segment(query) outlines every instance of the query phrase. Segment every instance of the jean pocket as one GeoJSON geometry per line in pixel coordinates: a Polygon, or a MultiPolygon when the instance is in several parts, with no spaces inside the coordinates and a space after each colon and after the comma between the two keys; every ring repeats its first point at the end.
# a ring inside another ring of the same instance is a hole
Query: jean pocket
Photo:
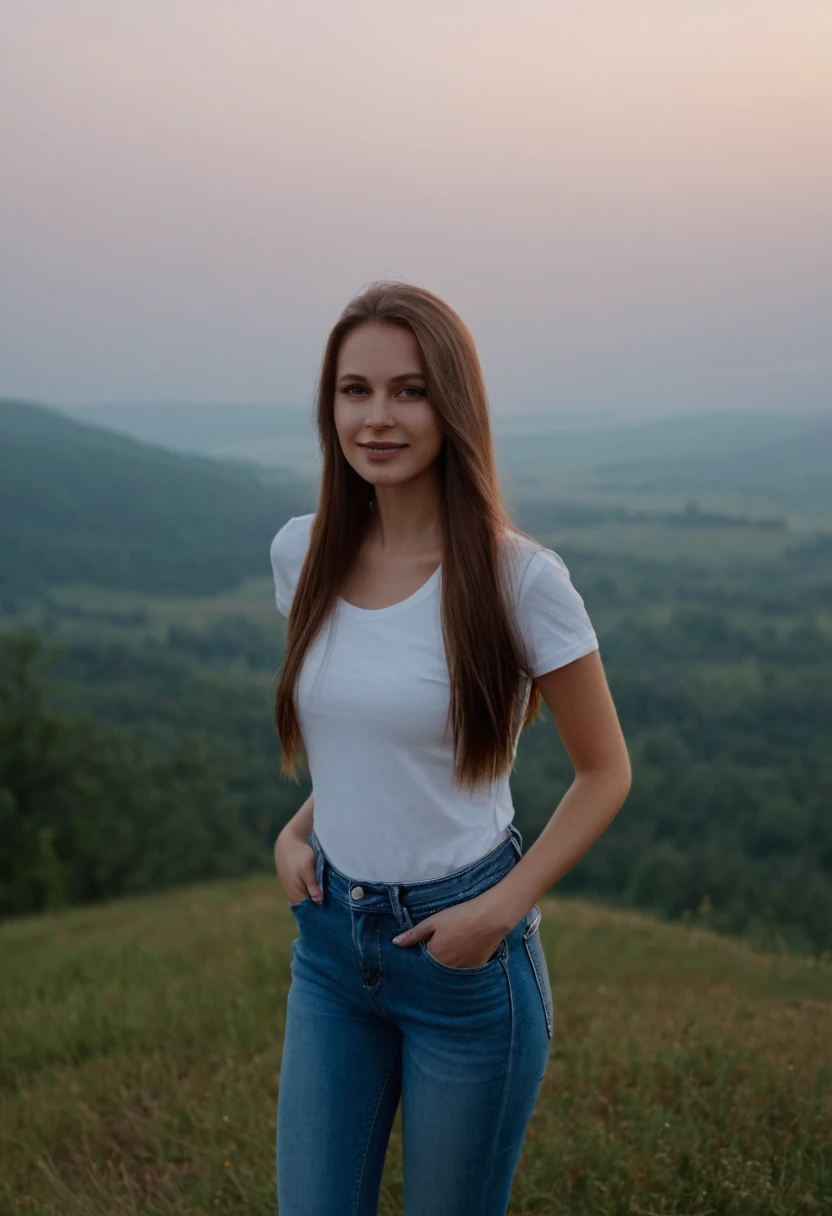
{"type": "MultiPolygon", "coordinates": [[[[315,860],[316,880],[321,890],[324,891],[324,858],[313,834],[306,838],[315,855],[315,860]]],[[[311,894],[308,894],[301,901],[294,903],[289,902],[288,906],[293,913],[311,903],[315,902],[311,894]]]]}
{"type": "Polygon", "coordinates": [[[507,948],[507,941],[503,938],[494,954],[485,963],[472,967],[459,967],[446,964],[434,956],[428,948],[428,943],[423,939],[419,941],[420,952],[433,966],[443,972],[458,975],[478,975],[498,966],[506,956],[507,948]]]}
{"type": "Polygon", "coordinates": [[[547,962],[539,931],[541,916],[539,906],[535,905],[528,916],[528,924],[523,935],[524,948],[533,970],[537,989],[542,1003],[548,1036],[551,1040],[553,1029],[553,1000],[547,962]]]}
{"type": "MultiPolygon", "coordinates": [[[[433,955],[428,948],[428,942],[424,939],[419,939],[418,948],[421,955],[433,968],[446,974],[461,976],[476,976],[499,967],[500,963],[506,958],[508,946],[507,939],[503,938],[494,954],[483,964],[473,967],[457,967],[444,963],[433,955]]],[[[419,916],[414,920],[409,910],[405,906],[402,910],[406,928],[413,928],[433,911],[442,911],[442,907],[425,911],[424,916],[419,916]]],[[[447,903],[444,907],[451,906],[447,903]]]]}

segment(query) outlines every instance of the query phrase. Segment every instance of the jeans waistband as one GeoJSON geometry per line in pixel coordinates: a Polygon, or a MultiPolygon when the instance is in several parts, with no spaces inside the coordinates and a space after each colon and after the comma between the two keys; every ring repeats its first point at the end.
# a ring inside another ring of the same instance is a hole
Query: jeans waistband
{"type": "Polygon", "coordinates": [[[408,883],[369,882],[344,875],[334,867],[324,853],[314,829],[307,839],[316,855],[316,876],[325,898],[366,911],[389,912],[401,905],[417,916],[428,915],[444,906],[473,898],[498,882],[512,869],[522,855],[522,836],[518,828],[510,824],[508,837],[482,858],[441,878],[408,883]]]}

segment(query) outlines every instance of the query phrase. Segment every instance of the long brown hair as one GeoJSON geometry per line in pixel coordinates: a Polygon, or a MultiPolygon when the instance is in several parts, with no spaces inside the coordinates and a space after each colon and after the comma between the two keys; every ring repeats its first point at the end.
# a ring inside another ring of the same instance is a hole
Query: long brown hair
{"type": "Polygon", "coordinates": [[[303,747],[294,701],[295,686],[306,652],[325,623],[357,555],[369,524],[374,487],[354,470],[341,450],[333,416],[337,357],[344,335],[361,323],[374,322],[405,327],[414,334],[423,362],[428,395],[445,435],[441,453],[442,627],[451,688],[449,718],[453,726],[454,780],[471,788],[485,780],[494,780],[512,768],[517,726],[527,727],[537,716],[542,702],[538,688],[529,680],[525,710],[520,723],[522,680],[529,674],[501,566],[501,542],[506,528],[519,534],[502,500],[494,456],[485,384],[473,337],[458,314],[433,293],[401,281],[382,281],[370,284],[347,305],[329,335],[323,353],[317,391],[316,420],[323,461],[320,495],[307,551],[288,618],[286,647],[276,694],[275,721],[282,751],[281,774],[297,779],[295,756],[303,747]]]}

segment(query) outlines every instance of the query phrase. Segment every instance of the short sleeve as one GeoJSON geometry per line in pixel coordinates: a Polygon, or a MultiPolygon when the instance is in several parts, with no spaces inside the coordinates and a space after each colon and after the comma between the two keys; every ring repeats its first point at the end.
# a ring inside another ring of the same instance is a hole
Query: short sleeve
{"type": "Polygon", "coordinates": [[[518,621],[529,664],[529,674],[535,678],[598,649],[598,640],[582,598],[572,583],[568,569],[560,556],[550,549],[540,548],[534,553],[523,574],[518,593],[518,621]]]}
{"type": "Polygon", "coordinates": [[[296,586],[307,550],[313,515],[289,518],[271,542],[270,554],[274,583],[276,605],[280,613],[288,618],[296,586]]]}

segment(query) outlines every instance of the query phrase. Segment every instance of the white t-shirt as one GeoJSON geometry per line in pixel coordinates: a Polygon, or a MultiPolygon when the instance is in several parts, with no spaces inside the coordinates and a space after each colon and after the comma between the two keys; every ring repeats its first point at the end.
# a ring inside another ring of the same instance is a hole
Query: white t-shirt
{"type": "MultiPolygon", "coordinates": [[[[452,728],[445,729],[451,689],[441,629],[441,565],[415,593],[399,603],[380,609],[363,609],[338,598],[333,612],[306,655],[297,683],[296,706],[314,790],[314,828],[324,852],[335,868],[351,879],[405,884],[442,877],[480,859],[506,838],[514,814],[508,774],[471,792],[454,786],[452,728]]],[[[512,531],[508,547],[511,596],[534,678],[599,648],[597,638],[583,603],[559,555],[512,531]]],[[[313,514],[290,518],[270,545],[277,607],[287,617],[308,546],[313,514]]]]}

